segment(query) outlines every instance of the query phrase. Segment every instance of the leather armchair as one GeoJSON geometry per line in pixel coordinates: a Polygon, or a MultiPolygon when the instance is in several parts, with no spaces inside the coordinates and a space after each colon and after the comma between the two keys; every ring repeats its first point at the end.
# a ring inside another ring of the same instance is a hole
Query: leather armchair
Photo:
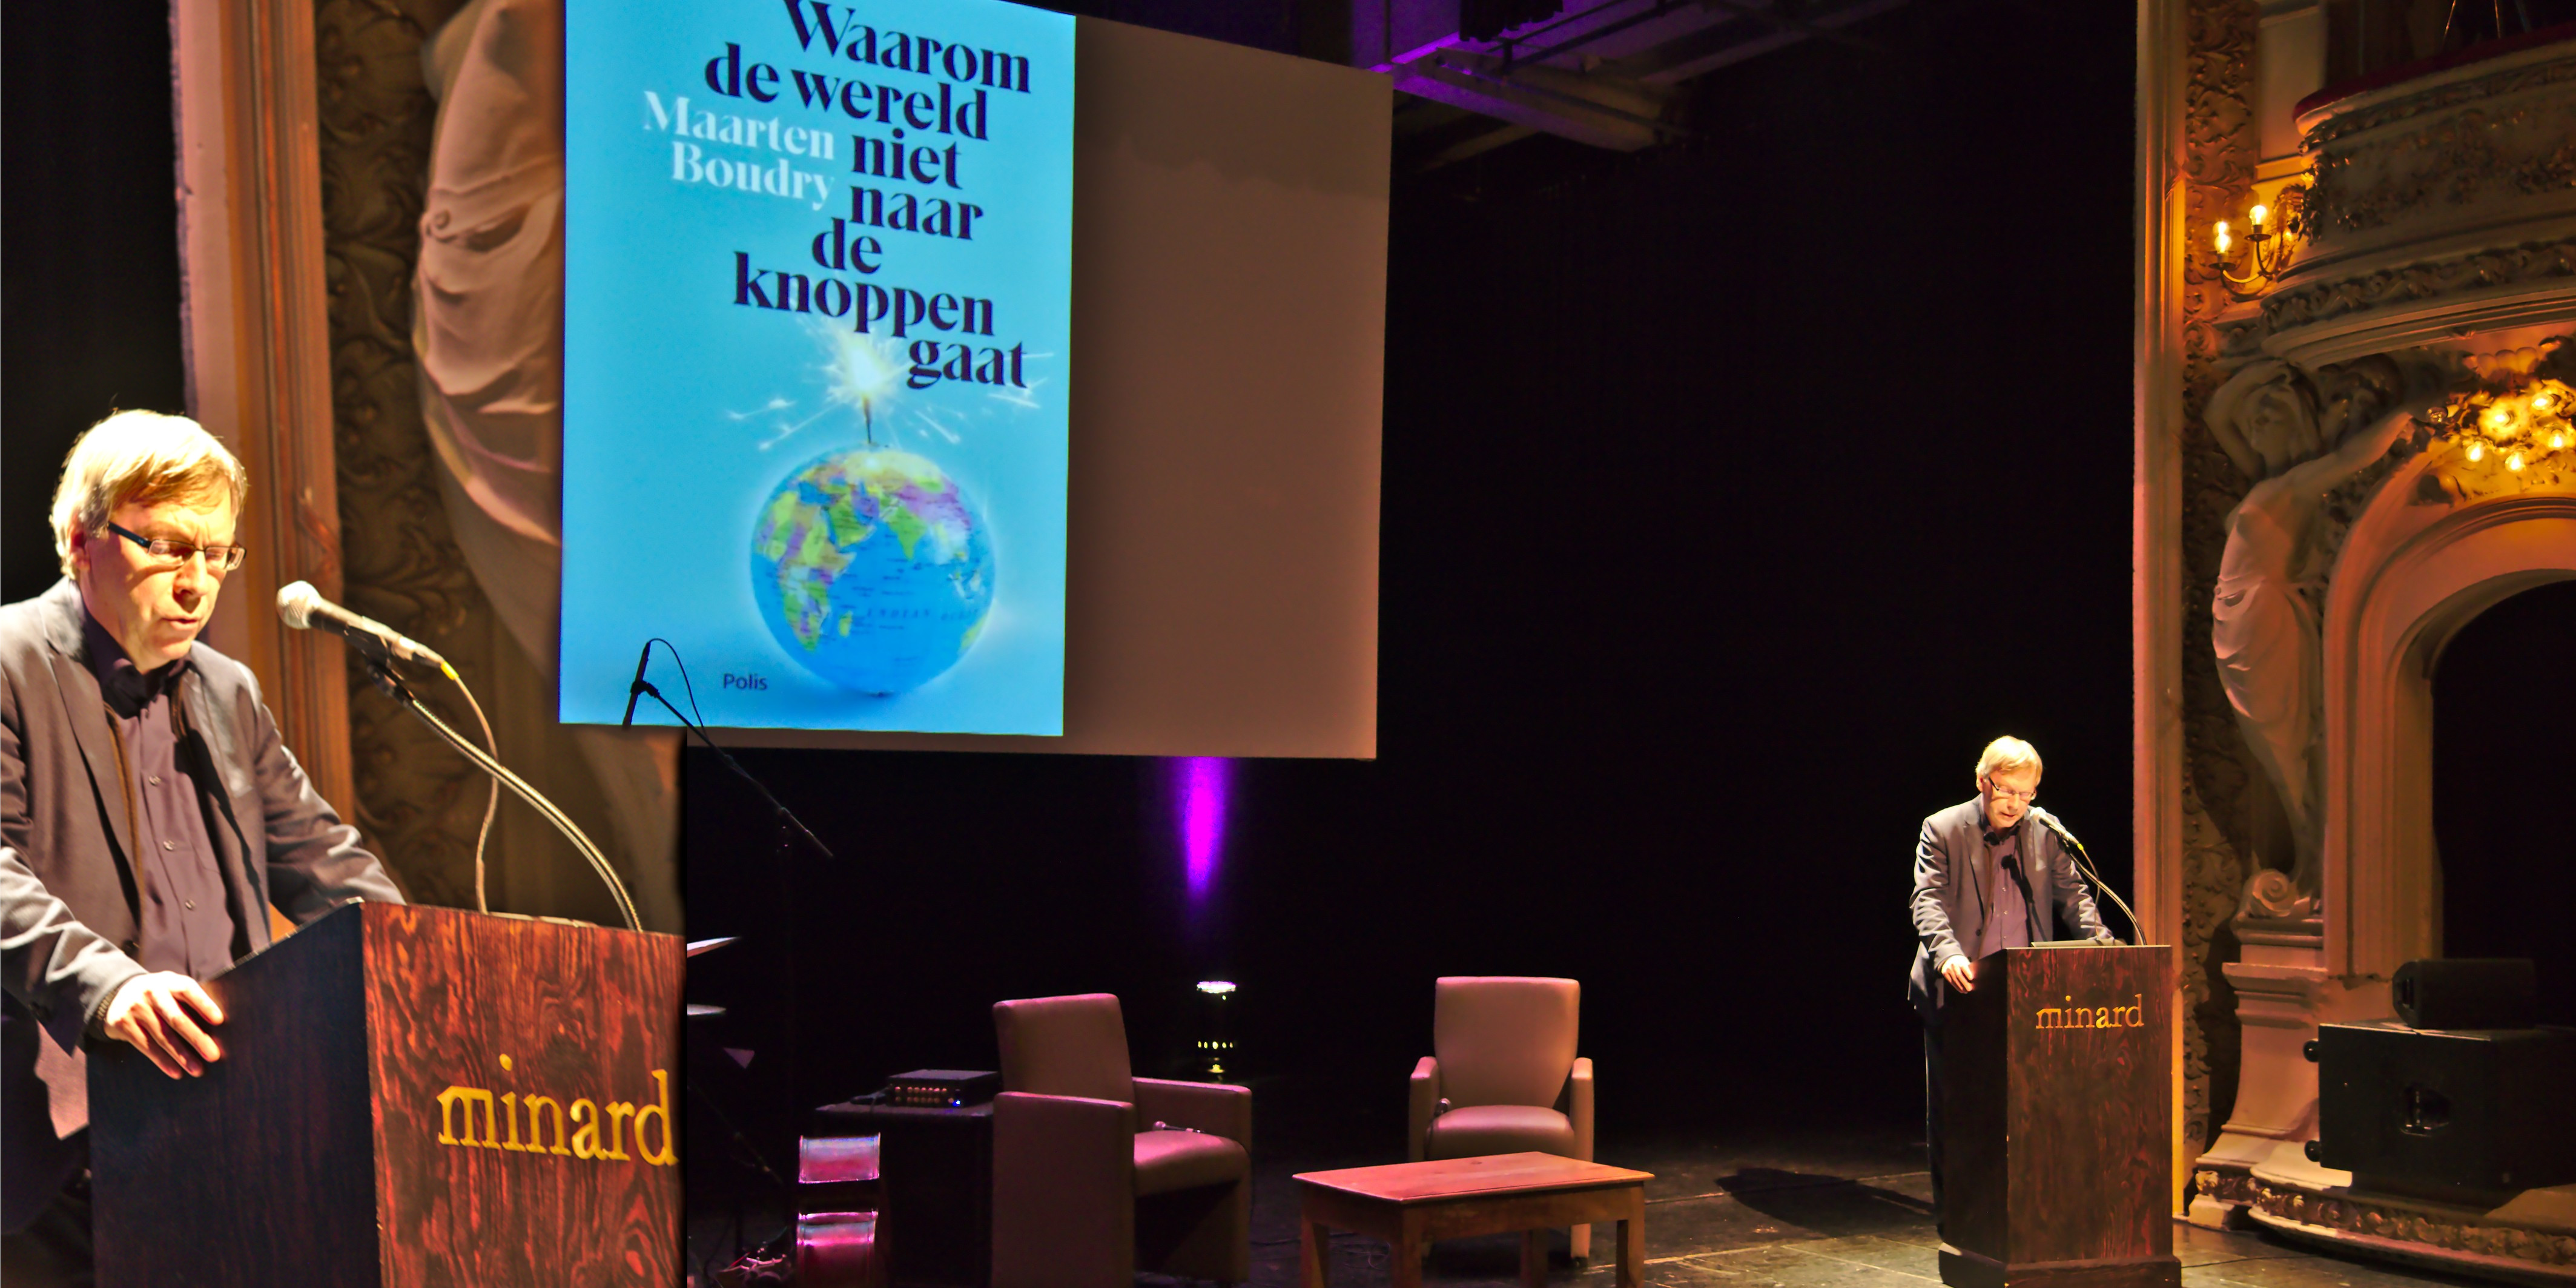
{"type": "Polygon", "coordinates": [[[993,1114],[992,1288],[1131,1288],[1138,1269],[1232,1283],[1249,1279],[1251,1097],[1249,1088],[1132,1077],[1119,1000],[1111,994],[1005,1001],[994,1006],[1004,1085],[993,1114]]]}
{"type": "MultiPolygon", "coordinates": [[[[1408,1159],[1417,1161],[1531,1151],[1594,1161],[1594,1073],[1591,1059],[1577,1057],[1580,984],[1570,979],[1515,977],[1442,977],[1435,982],[1434,1054],[1419,1061],[1410,1082],[1408,1159]]],[[[1577,1259],[1588,1258],[1590,1227],[1574,1226],[1570,1233],[1570,1251],[1577,1259]]]]}

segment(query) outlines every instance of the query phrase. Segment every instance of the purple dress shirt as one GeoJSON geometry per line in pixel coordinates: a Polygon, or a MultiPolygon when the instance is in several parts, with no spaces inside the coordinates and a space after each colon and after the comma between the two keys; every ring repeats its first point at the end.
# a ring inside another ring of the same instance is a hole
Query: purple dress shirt
{"type": "Polygon", "coordinates": [[[1977,874],[1980,880],[1990,883],[1993,896],[1991,911],[1983,927],[1980,944],[1974,949],[1972,960],[1983,960],[1987,955],[2006,948],[2027,947],[2031,943],[2029,895],[2017,858],[2018,829],[1986,844],[1982,871],[1977,874]]]}
{"type": "Polygon", "coordinates": [[[140,918],[138,961],[146,970],[177,972],[200,980],[221,973],[249,951],[212,843],[205,811],[208,794],[222,790],[219,782],[200,782],[191,768],[203,758],[183,753],[184,731],[176,715],[179,688],[190,662],[184,657],[148,673],[138,670],[120,645],[95,619],[83,615],[89,665],[96,676],[118,741],[135,844],[140,918]]]}

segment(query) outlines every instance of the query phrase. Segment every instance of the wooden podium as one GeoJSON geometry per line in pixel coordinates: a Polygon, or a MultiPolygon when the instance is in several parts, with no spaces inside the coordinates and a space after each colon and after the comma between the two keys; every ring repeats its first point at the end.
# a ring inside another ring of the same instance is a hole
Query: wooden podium
{"type": "Polygon", "coordinates": [[[1978,962],[1973,992],[1950,995],[1943,1008],[1943,1281],[1958,1288],[2010,1288],[2028,1283],[2073,1288],[2141,1288],[2179,1285],[2179,1263],[2172,1253],[2171,1168],[2173,958],[2171,947],[2078,946],[2007,949],[1978,962]]]}
{"type": "Polygon", "coordinates": [[[227,1015],[216,1035],[225,1053],[201,1078],[170,1079],[124,1043],[93,1045],[89,1075],[97,1280],[105,1288],[193,1285],[463,1286],[678,1285],[682,1279],[677,1069],[684,945],[679,938],[418,906],[361,903],[340,909],[205,984],[227,1015]]]}

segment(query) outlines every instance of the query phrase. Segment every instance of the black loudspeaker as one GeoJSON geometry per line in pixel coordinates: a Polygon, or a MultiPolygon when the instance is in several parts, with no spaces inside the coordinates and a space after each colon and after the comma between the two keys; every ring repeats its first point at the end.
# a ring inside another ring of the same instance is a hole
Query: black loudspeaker
{"type": "Polygon", "coordinates": [[[2402,964],[2392,978],[2392,1003],[2401,1023],[2425,1029],[2506,1029],[2530,1027],[2537,1018],[2537,974],[2532,959],[2422,959],[2402,964]]]}
{"type": "Polygon", "coordinates": [[[2393,1024],[2324,1024],[2313,1047],[2319,1075],[2319,1139],[2308,1147],[2312,1160],[2356,1173],[2356,1182],[2516,1191],[2576,1181],[2576,1029],[2549,1027],[2476,1031],[2420,1031],[2393,1024]]]}

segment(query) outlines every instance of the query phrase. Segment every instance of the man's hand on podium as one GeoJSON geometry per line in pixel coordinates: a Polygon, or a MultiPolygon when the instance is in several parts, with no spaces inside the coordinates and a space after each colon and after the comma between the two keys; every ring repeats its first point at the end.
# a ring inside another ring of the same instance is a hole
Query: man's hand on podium
{"type": "Polygon", "coordinates": [[[1953,955],[1941,965],[1941,974],[1953,989],[1963,993],[1973,991],[1974,966],[1965,956],[1953,955]]]}
{"type": "Polygon", "coordinates": [[[224,1022],[222,1010],[192,977],[172,972],[151,972],[134,977],[121,986],[103,1011],[102,1027],[106,1034],[135,1046],[170,1078],[201,1075],[205,1063],[221,1059],[221,1047],[201,1028],[196,1017],[202,1017],[207,1028],[224,1022]]]}

